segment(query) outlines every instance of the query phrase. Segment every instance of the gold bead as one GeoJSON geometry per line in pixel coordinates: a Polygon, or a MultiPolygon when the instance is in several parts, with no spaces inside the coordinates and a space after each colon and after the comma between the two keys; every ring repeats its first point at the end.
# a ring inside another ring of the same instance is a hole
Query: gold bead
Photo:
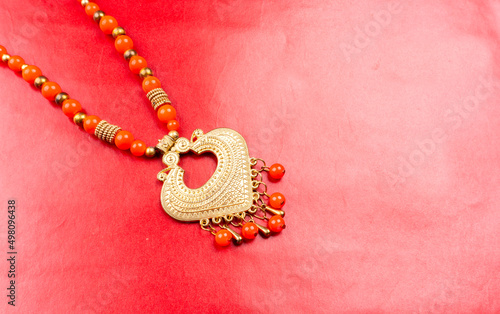
{"type": "Polygon", "coordinates": [[[82,7],[84,7],[85,8],[89,2],[89,0],[82,0],[81,3],[82,7]]]}
{"type": "Polygon", "coordinates": [[[153,147],[148,147],[145,152],[145,155],[148,157],[154,157],[156,152],[155,148],[153,147]]]}
{"type": "Polygon", "coordinates": [[[153,73],[151,69],[147,67],[146,67],[142,69],[141,70],[139,74],[142,79],[146,78],[146,77],[154,75],[153,74],[153,73]]]}
{"type": "Polygon", "coordinates": [[[23,70],[27,67],[29,66],[27,64],[23,64],[21,67],[22,71],[23,70]]]}
{"type": "Polygon", "coordinates": [[[173,130],[169,132],[168,135],[175,140],[177,140],[179,137],[179,133],[177,131],[173,130]]]}
{"type": "Polygon", "coordinates": [[[123,35],[127,35],[126,34],[125,30],[121,27],[117,27],[113,29],[112,34],[113,38],[115,38],[115,39],[119,36],[123,35]]]}
{"type": "Polygon", "coordinates": [[[87,117],[85,113],[81,112],[78,112],[73,118],[74,123],[78,125],[81,125],[86,117],[87,117]]]}
{"type": "Polygon", "coordinates": [[[70,98],[68,94],[64,92],[60,92],[62,93],[57,94],[55,100],[56,104],[61,105],[62,105],[64,101],[70,98]]]}
{"type": "Polygon", "coordinates": [[[40,76],[36,78],[34,82],[34,86],[39,89],[41,89],[44,84],[48,81],[48,78],[44,76],[40,76]]]}
{"type": "Polygon", "coordinates": [[[5,54],[3,55],[2,56],[2,61],[6,63],[10,60],[10,56],[11,55],[5,54]]]}
{"type": "Polygon", "coordinates": [[[95,12],[93,16],[93,20],[98,23],[99,23],[100,19],[105,16],[105,13],[103,11],[99,10],[95,12]]]}
{"type": "Polygon", "coordinates": [[[139,55],[138,54],[134,49],[130,49],[126,51],[125,50],[124,57],[127,61],[133,56],[139,55]]]}

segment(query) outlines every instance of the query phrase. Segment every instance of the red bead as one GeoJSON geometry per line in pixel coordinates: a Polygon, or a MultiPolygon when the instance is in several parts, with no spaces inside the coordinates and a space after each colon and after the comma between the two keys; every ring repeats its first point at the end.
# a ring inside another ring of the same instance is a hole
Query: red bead
{"type": "Polygon", "coordinates": [[[24,59],[22,57],[18,56],[11,56],[8,62],[8,65],[10,69],[14,71],[19,72],[22,70],[22,67],[25,63],[24,59]]]}
{"type": "Polygon", "coordinates": [[[145,78],[142,83],[142,87],[145,93],[149,93],[152,90],[157,88],[161,88],[161,83],[159,79],[153,76],[149,76],[145,78]]]}
{"type": "Polygon", "coordinates": [[[166,123],[171,120],[174,120],[176,117],[176,111],[174,107],[170,105],[163,105],[158,109],[157,114],[158,118],[161,122],[166,123]]]}
{"type": "Polygon", "coordinates": [[[228,231],[226,229],[222,229],[218,231],[215,236],[215,242],[220,246],[228,246],[230,243],[232,238],[232,234],[228,231]]]}
{"type": "Polygon", "coordinates": [[[144,57],[138,56],[133,56],[130,58],[129,65],[129,69],[135,74],[139,74],[142,68],[147,67],[147,62],[144,57]]]}
{"type": "Polygon", "coordinates": [[[115,144],[119,149],[124,150],[131,148],[131,146],[134,141],[134,137],[131,132],[127,131],[119,131],[115,138],[115,144]]]}
{"type": "Polygon", "coordinates": [[[82,110],[81,104],[76,100],[72,99],[68,99],[63,102],[62,107],[63,112],[67,117],[72,118],[74,117],[74,115],[82,110]]]}
{"type": "Polygon", "coordinates": [[[269,169],[269,175],[274,179],[280,179],[284,176],[285,172],[285,168],[280,164],[276,163],[277,164],[273,164],[269,169]]]}
{"type": "Polygon", "coordinates": [[[86,14],[90,17],[93,17],[94,13],[101,9],[99,7],[96,3],[90,2],[85,6],[85,10],[86,14]]]}
{"type": "Polygon", "coordinates": [[[254,224],[256,223],[249,222],[247,223],[245,223],[242,228],[242,235],[245,239],[249,239],[249,240],[253,239],[257,236],[258,232],[258,227],[254,224]]]}
{"type": "Polygon", "coordinates": [[[62,90],[60,86],[57,83],[53,82],[45,82],[47,83],[43,84],[41,91],[44,98],[46,98],[48,100],[52,101],[55,99],[56,95],[62,92],[62,90]]]}
{"type": "Polygon", "coordinates": [[[99,22],[100,29],[106,34],[112,34],[113,29],[119,26],[115,18],[109,15],[105,15],[107,16],[102,17],[99,22]]]}
{"type": "Polygon", "coordinates": [[[180,125],[178,121],[174,120],[170,120],[167,124],[167,126],[168,130],[172,131],[173,130],[177,131],[179,129],[180,125]]]}
{"type": "Polygon", "coordinates": [[[276,192],[271,195],[269,199],[269,205],[274,208],[278,209],[282,208],[285,204],[286,200],[283,194],[276,192]]]}
{"type": "Polygon", "coordinates": [[[115,41],[115,48],[118,52],[123,54],[126,51],[133,48],[133,43],[132,39],[129,36],[123,35],[119,36],[118,36],[115,41]]]}
{"type": "Polygon", "coordinates": [[[31,84],[35,81],[36,78],[42,75],[42,71],[36,66],[30,65],[31,66],[27,66],[22,72],[23,79],[27,82],[31,84]]]}
{"type": "Polygon", "coordinates": [[[89,115],[91,116],[88,116],[84,119],[83,126],[86,132],[90,134],[94,134],[95,130],[97,126],[101,120],[99,117],[93,115],[89,115]]]}
{"type": "Polygon", "coordinates": [[[268,227],[271,231],[276,232],[280,232],[286,227],[283,218],[279,215],[275,215],[269,219],[268,223],[268,227]]]}
{"type": "Polygon", "coordinates": [[[7,54],[7,51],[5,47],[0,45],[0,57],[1,57],[5,54],[7,54]]]}
{"type": "Polygon", "coordinates": [[[131,153],[135,156],[139,157],[143,155],[144,155],[145,151],[147,148],[146,144],[143,141],[139,140],[135,140],[132,144],[130,148],[131,153]]]}

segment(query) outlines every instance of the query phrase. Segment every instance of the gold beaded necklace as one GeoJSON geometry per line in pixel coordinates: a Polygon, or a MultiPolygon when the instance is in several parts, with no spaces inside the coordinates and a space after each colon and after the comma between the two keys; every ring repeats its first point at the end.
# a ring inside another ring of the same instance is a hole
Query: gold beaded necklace
{"type": "Polygon", "coordinates": [[[25,64],[24,59],[19,56],[10,56],[4,46],[0,46],[0,57],[14,72],[21,72],[24,80],[41,90],[43,97],[61,106],[63,113],[84,129],[88,133],[123,150],[129,150],[133,156],[153,157],[160,154],[166,167],[158,173],[157,178],[164,183],[161,192],[161,203],[164,210],[174,219],[187,222],[199,221],[201,228],[214,235],[216,244],[226,247],[232,241],[237,245],[255,238],[259,232],[264,238],[285,228],[283,207],[285,203],[285,197],[280,193],[267,194],[267,186],[263,181],[263,172],[268,172],[270,177],[275,180],[281,179],[286,171],[280,163],[268,167],[262,159],[249,157],[248,149],[244,138],[234,130],[227,128],[219,128],[206,133],[199,129],[193,131],[190,139],[178,136],[179,124],[176,118],[177,113],[166,93],[161,87],[161,82],[147,65],[147,61],[137,53],[132,40],[118,24],[115,18],[102,12],[96,3],[85,0],[80,0],[81,4],[84,8],[87,15],[95,21],[106,35],[112,35],[115,40],[115,48],[128,62],[131,72],[142,77],[142,87],[160,121],[167,125],[169,133],[159,140],[156,146],[147,146],[142,140],[138,140],[129,132],[94,115],[87,115],[79,102],[63,92],[59,84],[48,80],[37,66],[25,64]],[[214,174],[201,188],[189,189],[184,182],[184,171],[178,164],[181,155],[191,151],[197,154],[211,152],[217,157],[218,163],[214,174]],[[257,221],[268,222],[266,226],[257,221]]]}

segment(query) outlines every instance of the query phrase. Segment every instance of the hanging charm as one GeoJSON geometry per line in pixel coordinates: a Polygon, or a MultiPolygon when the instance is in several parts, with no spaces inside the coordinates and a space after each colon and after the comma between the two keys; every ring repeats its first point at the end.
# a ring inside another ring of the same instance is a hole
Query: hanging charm
{"type": "Polygon", "coordinates": [[[283,166],[276,164],[268,168],[263,160],[249,157],[247,146],[243,137],[235,131],[227,128],[219,128],[204,134],[202,130],[198,129],[194,131],[190,139],[179,137],[176,131],[171,132],[162,139],[156,147],[164,153],[162,160],[167,167],[158,173],[157,177],[163,184],[161,195],[161,203],[163,208],[172,218],[182,221],[199,221],[202,228],[213,234],[218,245],[223,246],[229,245],[232,239],[234,244],[239,245],[245,240],[251,240],[259,233],[264,237],[268,237],[273,233],[278,233],[285,228],[284,218],[284,212],[281,208],[285,203],[285,198],[281,193],[267,194],[267,186],[263,181],[262,172],[268,172],[272,179],[280,179],[285,172],[283,166]],[[200,154],[207,152],[215,153],[218,162],[217,167],[213,175],[202,187],[195,189],[188,188],[184,182],[184,171],[178,164],[181,155],[190,151],[200,154]],[[256,220],[267,222],[267,225],[259,224],[256,220]]]}

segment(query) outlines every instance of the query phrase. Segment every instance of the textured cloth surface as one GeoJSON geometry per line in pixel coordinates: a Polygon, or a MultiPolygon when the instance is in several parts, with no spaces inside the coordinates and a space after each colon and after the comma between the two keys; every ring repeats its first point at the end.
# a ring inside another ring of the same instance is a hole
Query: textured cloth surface
{"type": "MultiPolygon", "coordinates": [[[[167,312],[290,312],[495,313],[500,312],[500,106],[499,1],[431,0],[391,2],[310,0],[126,1],[109,0],[98,4],[127,30],[140,54],[145,57],[177,109],[183,136],[188,137],[195,128],[231,127],[246,137],[251,155],[284,164],[288,172],[281,182],[268,184],[271,192],[280,191],[286,196],[287,228],[280,235],[236,247],[216,249],[211,236],[196,225],[177,222],[164,213],[159,201],[161,183],[155,177],[163,167],[160,160],[139,159],[102,142],[76,127],[58,108],[1,63],[0,68],[1,199],[6,211],[0,217],[1,251],[7,252],[7,199],[17,199],[18,249],[17,309],[18,313],[167,312]]],[[[158,122],[140,86],[140,79],[131,74],[125,61],[114,49],[112,38],[104,35],[76,1],[0,0],[0,45],[36,65],[91,113],[122,127],[152,145],[168,131],[158,122]]],[[[188,157],[180,163],[186,168],[188,186],[199,187],[215,168],[215,159],[188,157]]],[[[3,296],[0,311],[13,311],[3,296]]],[[[7,261],[3,261],[0,272],[7,273],[7,261]]],[[[7,277],[2,275],[1,287],[7,288],[7,277]]]]}

